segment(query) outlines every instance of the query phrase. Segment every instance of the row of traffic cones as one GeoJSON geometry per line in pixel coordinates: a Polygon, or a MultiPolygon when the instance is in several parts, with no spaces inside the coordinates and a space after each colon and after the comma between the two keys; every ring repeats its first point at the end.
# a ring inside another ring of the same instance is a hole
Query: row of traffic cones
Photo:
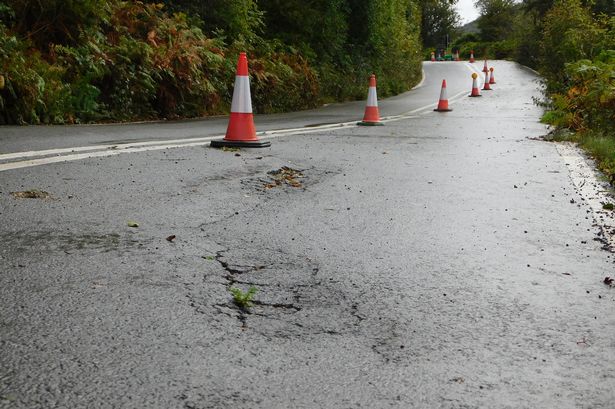
{"type": "MultiPolygon", "coordinates": [[[[446,80],[442,80],[442,84],[440,97],[437,108],[433,111],[442,112],[448,112],[453,110],[449,107],[447,94],[446,87],[446,80]]],[[[488,68],[487,64],[487,60],[485,60],[483,71],[485,74],[485,79],[482,90],[485,91],[492,91],[491,85],[496,84],[494,74],[493,76],[494,67],[488,68]]],[[[472,88],[469,97],[480,97],[482,96],[478,87],[477,79],[479,75],[476,73],[472,73],[472,88]]]]}
{"type": "MultiPolygon", "coordinates": [[[[245,52],[241,52],[237,63],[236,76],[232,100],[229,122],[225,136],[222,140],[213,140],[210,145],[215,148],[232,147],[267,147],[272,144],[268,141],[262,141],[258,139],[253,119],[247,57],[245,52]]],[[[376,77],[372,74],[370,78],[368,96],[363,121],[359,122],[358,125],[369,126],[383,125],[380,119],[377,97],[376,84],[376,77]]]]}
{"type": "MultiPolygon", "coordinates": [[[[442,61],[443,59],[439,53],[437,57],[436,56],[435,52],[431,52],[431,55],[430,60],[433,62],[438,61],[442,61]]],[[[474,50],[470,50],[470,55],[469,62],[471,63],[475,63],[474,50]]],[[[462,61],[460,58],[459,51],[457,51],[454,55],[453,59],[457,62],[462,61]]]]}
{"type": "MultiPolygon", "coordinates": [[[[237,66],[235,83],[231,107],[231,112],[225,137],[221,140],[215,140],[211,142],[211,147],[267,147],[272,144],[268,141],[260,141],[257,137],[253,117],[247,59],[246,53],[242,52],[239,57],[237,66]]],[[[371,126],[383,125],[380,119],[377,97],[376,84],[376,76],[372,74],[369,81],[368,97],[363,120],[356,125],[371,126]]],[[[443,112],[453,111],[449,108],[446,84],[446,80],[443,80],[438,105],[434,111],[443,112]]],[[[494,69],[487,67],[487,59],[482,70],[485,74],[485,80],[483,90],[491,90],[490,84],[495,84],[493,73],[494,69]]],[[[472,73],[473,82],[470,97],[477,97],[481,96],[477,83],[478,74],[472,73]]],[[[473,60],[473,51],[471,56],[473,60]]]]}

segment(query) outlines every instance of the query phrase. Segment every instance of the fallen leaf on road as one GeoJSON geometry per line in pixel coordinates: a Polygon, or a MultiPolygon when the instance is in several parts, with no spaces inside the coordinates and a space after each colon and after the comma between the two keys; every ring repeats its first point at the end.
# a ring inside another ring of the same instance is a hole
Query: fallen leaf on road
{"type": "Polygon", "coordinates": [[[17,192],[10,192],[11,195],[15,198],[41,199],[46,199],[50,197],[49,193],[44,191],[34,189],[32,190],[17,192]]]}
{"type": "Polygon", "coordinates": [[[613,284],[614,280],[614,279],[608,276],[604,278],[603,283],[610,286],[613,284]]]}
{"type": "Polygon", "coordinates": [[[136,228],[140,226],[139,225],[137,222],[133,221],[128,221],[127,223],[128,227],[136,228]]]}
{"type": "Polygon", "coordinates": [[[167,237],[166,240],[170,242],[172,242],[176,237],[176,235],[171,235],[167,237]]]}
{"type": "Polygon", "coordinates": [[[297,188],[301,188],[302,184],[296,179],[305,177],[301,172],[295,169],[286,166],[282,166],[281,168],[267,172],[271,177],[273,179],[272,183],[268,183],[264,185],[264,189],[269,189],[285,184],[297,188]]]}

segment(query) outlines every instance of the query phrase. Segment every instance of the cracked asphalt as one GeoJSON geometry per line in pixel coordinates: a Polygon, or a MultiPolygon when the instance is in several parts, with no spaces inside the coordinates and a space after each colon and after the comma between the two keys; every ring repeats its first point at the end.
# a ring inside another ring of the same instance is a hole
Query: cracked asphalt
{"type": "Polygon", "coordinates": [[[234,152],[196,147],[126,154],[0,172],[0,408],[612,408],[615,401],[615,290],[602,282],[615,271],[613,252],[603,249],[602,231],[571,180],[567,165],[554,144],[538,139],[547,132],[530,97],[538,96],[536,76],[512,63],[497,61],[495,90],[481,98],[464,98],[452,103],[453,113],[420,115],[391,122],[382,127],[352,127],[274,138],[270,148],[234,152]],[[244,311],[235,305],[229,289],[256,287],[253,306],[244,311]],[[32,188],[50,193],[47,199],[19,199],[10,194],[32,188]],[[293,180],[275,178],[279,169],[289,169],[293,180]]]}

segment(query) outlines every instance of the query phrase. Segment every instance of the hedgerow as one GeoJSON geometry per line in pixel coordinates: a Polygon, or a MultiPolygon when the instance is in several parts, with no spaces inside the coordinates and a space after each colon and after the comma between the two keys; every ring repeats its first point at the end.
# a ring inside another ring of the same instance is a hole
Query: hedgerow
{"type": "Polygon", "coordinates": [[[419,13],[417,0],[304,1],[246,0],[168,0],[164,2],[109,0],[0,0],[0,73],[7,84],[0,92],[0,124],[19,123],[71,123],[163,118],[195,117],[225,113],[229,110],[237,56],[240,51],[248,52],[254,109],[259,114],[312,108],[323,102],[365,97],[368,75],[374,72],[379,76],[380,94],[384,96],[407,90],[418,81],[420,73],[419,13]]]}

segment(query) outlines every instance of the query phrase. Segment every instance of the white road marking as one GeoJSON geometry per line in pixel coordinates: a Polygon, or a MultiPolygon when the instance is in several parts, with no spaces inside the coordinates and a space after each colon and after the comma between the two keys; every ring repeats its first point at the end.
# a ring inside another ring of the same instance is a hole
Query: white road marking
{"type": "Polygon", "coordinates": [[[210,141],[213,138],[221,137],[216,135],[215,137],[193,138],[187,138],[172,140],[148,141],[120,144],[114,144],[96,145],[77,147],[63,148],[34,151],[30,151],[5,154],[0,154],[0,161],[15,159],[19,159],[31,157],[58,155],[69,153],[103,150],[119,149],[162,144],[167,144],[171,142],[181,143],[186,142],[210,141]]]}
{"type": "Polygon", "coordinates": [[[563,159],[569,171],[570,177],[573,184],[576,188],[579,195],[585,199],[584,201],[590,208],[594,218],[594,222],[599,226],[606,242],[611,249],[615,251],[615,212],[611,210],[605,210],[602,205],[608,203],[615,204],[615,200],[610,195],[610,190],[607,182],[602,182],[597,178],[597,173],[594,169],[588,162],[577,147],[571,143],[557,143],[556,146],[558,152],[563,159]]]}

